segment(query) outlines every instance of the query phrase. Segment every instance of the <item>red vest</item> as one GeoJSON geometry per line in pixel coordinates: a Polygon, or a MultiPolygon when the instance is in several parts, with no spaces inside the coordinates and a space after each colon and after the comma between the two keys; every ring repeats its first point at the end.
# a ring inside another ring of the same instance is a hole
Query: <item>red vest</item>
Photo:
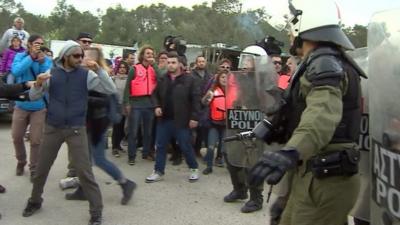
{"type": "Polygon", "coordinates": [[[225,95],[222,89],[218,87],[217,88],[213,93],[214,96],[211,102],[210,103],[210,116],[213,121],[220,121],[225,120],[226,116],[226,108],[225,95]]]}
{"type": "Polygon", "coordinates": [[[282,89],[286,89],[288,87],[290,79],[290,77],[292,76],[283,74],[279,76],[278,85],[278,87],[282,89]]]}
{"type": "Polygon", "coordinates": [[[233,74],[229,74],[227,78],[226,97],[226,107],[227,109],[231,109],[233,108],[233,104],[236,100],[237,101],[239,93],[239,87],[236,79],[234,75],[233,74]]]}
{"type": "Polygon", "coordinates": [[[157,83],[156,73],[155,72],[154,68],[150,65],[146,68],[141,64],[138,64],[134,65],[134,73],[135,71],[134,77],[131,81],[130,91],[130,95],[134,97],[151,95],[156,87],[157,83]]]}

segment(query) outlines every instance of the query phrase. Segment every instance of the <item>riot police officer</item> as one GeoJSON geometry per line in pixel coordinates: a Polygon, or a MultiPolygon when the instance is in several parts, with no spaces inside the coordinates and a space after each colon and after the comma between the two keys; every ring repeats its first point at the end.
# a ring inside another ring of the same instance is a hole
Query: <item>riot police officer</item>
{"type": "Polygon", "coordinates": [[[285,95],[286,104],[281,108],[278,118],[274,123],[274,137],[281,142],[285,143],[281,150],[274,152],[265,152],[259,163],[252,168],[249,180],[250,184],[259,184],[265,180],[268,184],[277,184],[287,170],[294,170],[293,184],[288,202],[280,221],[280,225],[303,225],[316,224],[333,225],[346,224],[348,215],[356,200],[359,189],[359,178],[357,174],[359,155],[356,142],[358,137],[361,117],[361,97],[360,76],[365,76],[360,68],[343,51],[355,48],[340,28],[340,21],[337,5],[331,0],[312,1],[308,0],[294,0],[289,2],[289,7],[292,18],[288,20],[292,37],[296,39],[294,48],[301,48],[304,57],[295,74],[285,95]]]}

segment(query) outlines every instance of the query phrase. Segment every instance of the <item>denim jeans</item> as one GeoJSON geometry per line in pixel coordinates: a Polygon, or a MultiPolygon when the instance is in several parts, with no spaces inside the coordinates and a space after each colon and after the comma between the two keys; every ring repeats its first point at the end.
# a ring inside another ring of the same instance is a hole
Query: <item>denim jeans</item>
{"type": "Polygon", "coordinates": [[[158,121],[157,124],[156,147],[156,161],[154,170],[164,175],[166,163],[166,157],[167,155],[166,148],[170,141],[172,137],[175,137],[184,156],[186,160],[187,165],[192,169],[198,169],[198,164],[195,158],[194,151],[191,144],[191,130],[188,128],[177,128],[175,125],[173,120],[167,120],[163,121],[158,121]]]}
{"type": "Polygon", "coordinates": [[[90,151],[95,164],[97,166],[109,175],[115,180],[119,182],[123,180],[124,178],[121,171],[119,169],[116,165],[107,159],[105,154],[106,144],[105,132],[101,137],[102,137],[100,141],[96,144],[90,143],[90,151]]]}
{"type": "Polygon", "coordinates": [[[129,115],[128,126],[128,152],[129,158],[136,158],[137,144],[137,137],[139,129],[143,125],[142,135],[143,139],[143,147],[142,156],[146,156],[150,153],[153,121],[154,122],[154,108],[134,108],[132,107],[129,115]]]}
{"type": "Polygon", "coordinates": [[[207,163],[207,167],[212,167],[214,155],[214,149],[217,147],[217,157],[222,157],[223,142],[222,140],[225,135],[225,127],[221,126],[212,126],[209,130],[208,134],[207,153],[204,159],[207,163]],[[217,145],[218,142],[218,146],[215,145],[217,145]]]}

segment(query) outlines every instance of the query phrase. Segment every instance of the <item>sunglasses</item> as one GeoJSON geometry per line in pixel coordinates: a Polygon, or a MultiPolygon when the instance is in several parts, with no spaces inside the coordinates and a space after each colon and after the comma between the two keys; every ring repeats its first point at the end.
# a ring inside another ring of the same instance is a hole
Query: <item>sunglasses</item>
{"type": "Polygon", "coordinates": [[[34,45],[44,45],[44,43],[42,42],[33,42],[34,45]]]}
{"type": "Polygon", "coordinates": [[[276,64],[282,65],[282,62],[276,61],[274,61],[273,64],[278,65],[276,64]]]}
{"type": "Polygon", "coordinates": [[[85,40],[79,40],[84,44],[91,44],[92,42],[93,41],[85,40]]]}
{"type": "Polygon", "coordinates": [[[230,69],[232,67],[226,66],[220,66],[220,68],[225,69],[230,69]]]}
{"type": "Polygon", "coordinates": [[[83,58],[84,56],[84,54],[72,54],[71,56],[76,59],[83,58]]]}

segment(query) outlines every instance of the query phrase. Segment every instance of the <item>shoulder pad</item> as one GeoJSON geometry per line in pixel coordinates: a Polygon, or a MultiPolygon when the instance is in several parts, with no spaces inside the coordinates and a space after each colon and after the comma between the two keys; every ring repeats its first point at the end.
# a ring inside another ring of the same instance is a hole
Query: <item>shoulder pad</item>
{"type": "Polygon", "coordinates": [[[327,85],[337,87],[339,87],[341,81],[345,74],[343,68],[342,64],[336,56],[326,54],[313,58],[309,62],[308,67],[305,74],[307,79],[315,86],[322,86],[327,85]]]}

